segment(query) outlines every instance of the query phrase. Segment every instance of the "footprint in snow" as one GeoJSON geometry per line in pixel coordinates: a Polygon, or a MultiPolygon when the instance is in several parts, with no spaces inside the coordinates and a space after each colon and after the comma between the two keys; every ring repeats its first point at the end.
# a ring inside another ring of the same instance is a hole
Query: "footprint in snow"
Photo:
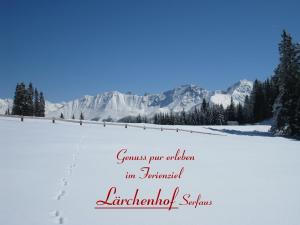
{"type": "Polygon", "coordinates": [[[59,217],[58,220],[58,224],[63,224],[64,222],[64,218],[63,217],[59,217]]]}
{"type": "Polygon", "coordinates": [[[67,180],[64,178],[62,180],[64,186],[67,186],[68,184],[67,180]]]}
{"type": "Polygon", "coordinates": [[[59,200],[64,196],[66,192],[63,190],[58,194],[57,199],[58,200],[59,200]]]}
{"type": "Polygon", "coordinates": [[[60,214],[58,210],[53,210],[55,211],[51,211],[50,214],[49,212],[50,216],[54,217],[58,217],[60,214]]]}
{"type": "Polygon", "coordinates": [[[53,217],[55,217],[55,223],[60,224],[64,224],[64,219],[61,215],[60,217],[60,212],[57,210],[53,210],[55,211],[50,212],[50,215],[53,217]]]}

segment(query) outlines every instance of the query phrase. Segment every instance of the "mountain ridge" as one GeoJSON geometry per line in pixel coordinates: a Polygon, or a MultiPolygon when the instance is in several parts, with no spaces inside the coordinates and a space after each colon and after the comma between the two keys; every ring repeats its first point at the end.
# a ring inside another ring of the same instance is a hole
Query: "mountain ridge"
{"type": "MultiPolygon", "coordinates": [[[[226,108],[230,103],[231,96],[235,104],[242,103],[243,105],[245,97],[251,93],[253,86],[253,82],[244,79],[232,85],[225,91],[220,90],[210,91],[199,86],[190,84],[181,85],[170,90],[165,91],[158,94],[152,94],[138,95],[130,93],[131,92],[124,93],[117,91],[106,92],[92,96],[88,95],[70,101],[58,103],[53,103],[49,101],[46,101],[45,113],[47,117],[59,117],[62,112],[65,118],[71,118],[73,114],[77,119],[82,111],[86,119],[93,120],[102,120],[107,119],[118,120],[127,116],[136,116],[140,114],[144,116],[150,117],[159,112],[179,112],[183,110],[188,111],[191,109],[200,105],[204,99],[213,104],[221,104],[226,108]]],[[[13,103],[12,99],[0,99],[0,113],[4,114],[8,107],[11,110],[13,103]]]]}

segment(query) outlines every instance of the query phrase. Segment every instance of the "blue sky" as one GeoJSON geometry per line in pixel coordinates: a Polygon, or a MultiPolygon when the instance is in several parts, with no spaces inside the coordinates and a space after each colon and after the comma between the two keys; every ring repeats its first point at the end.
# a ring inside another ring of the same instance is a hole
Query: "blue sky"
{"type": "Polygon", "coordinates": [[[160,92],[184,84],[195,84],[208,89],[225,89],[236,81],[245,78],[252,80],[256,78],[263,79],[271,75],[278,62],[278,45],[282,29],[287,29],[292,35],[294,39],[300,41],[300,1],[205,1],[147,0],[75,1],[54,0],[30,1],[0,0],[0,98],[12,97],[16,83],[20,81],[31,82],[45,93],[47,99],[53,101],[71,100],[86,94],[92,95],[106,91],[117,90],[124,92],[129,91],[139,94],[160,92]]]}

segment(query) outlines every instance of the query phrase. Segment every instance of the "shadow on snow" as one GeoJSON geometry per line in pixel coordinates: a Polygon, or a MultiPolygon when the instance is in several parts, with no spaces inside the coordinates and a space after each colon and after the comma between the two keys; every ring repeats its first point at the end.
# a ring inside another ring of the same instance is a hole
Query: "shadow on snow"
{"type": "Polygon", "coordinates": [[[253,136],[270,137],[274,137],[271,132],[267,132],[257,131],[256,130],[252,131],[243,131],[239,130],[225,129],[205,128],[213,131],[223,132],[222,133],[237,135],[248,136],[253,136]]]}

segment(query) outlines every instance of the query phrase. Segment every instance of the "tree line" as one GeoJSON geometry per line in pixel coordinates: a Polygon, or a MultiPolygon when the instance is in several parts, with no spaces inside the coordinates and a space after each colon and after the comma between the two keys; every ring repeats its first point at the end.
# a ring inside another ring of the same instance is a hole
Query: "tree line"
{"type": "MultiPolygon", "coordinates": [[[[255,80],[253,86],[250,96],[246,96],[243,104],[235,104],[232,98],[229,106],[225,108],[221,105],[209,104],[204,98],[200,107],[196,107],[188,112],[183,111],[179,113],[168,112],[155,114],[151,121],[156,124],[171,125],[221,125],[226,124],[230,121],[236,121],[240,124],[255,123],[268,119],[272,119],[272,126],[271,130],[273,134],[294,137],[300,137],[300,43],[294,43],[290,34],[285,31],[283,31],[279,45],[279,63],[272,76],[264,81],[255,80]]],[[[140,115],[137,117],[130,117],[129,122],[143,122],[140,115]]]]}
{"type": "Polygon", "coordinates": [[[178,113],[171,112],[159,113],[155,114],[151,120],[148,120],[140,115],[136,117],[125,117],[120,122],[142,123],[151,122],[155,124],[168,125],[226,125],[230,121],[235,121],[239,124],[249,124],[259,122],[271,118],[273,114],[273,105],[277,95],[278,95],[278,88],[273,78],[262,82],[256,79],[253,84],[253,88],[250,95],[245,97],[244,104],[235,104],[232,97],[229,106],[224,108],[223,105],[210,104],[205,98],[199,107],[195,107],[187,112],[184,110],[178,113]]]}
{"type": "MultiPolygon", "coordinates": [[[[84,120],[84,116],[82,112],[81,111],[79,118],[80,120],[84,120]]],[[[65,119],[65,117],[63,113],[61,111],[60,118],[61,119],[65,119]]],[[[73,113],[71,118],[74,120],[75,120],[75,116],[73,113]]]]}
{"type": "MultiPolygon", "coordinates": [[[[17,115],[28,116],[45,117],[45,101],[44,97],[43,92],[39,92],[37,88],[34,88],[32,83],[29,83],[28,88],[23,82],[19,83],[17,83],[15,90],[14,98],[13,102],[12,113],[8,108],[5,113],[7,115],[17,115]]],[[[80,120],[84,120],[84,116],[82,112],[81,111],[79,118],[80,120]]],[[[60,119],[64,119],[64,116],[62,112],[60,115],[60,119]]],[[[74,113],[71,119],[75,119],[74,113]]]]}
{"type": "MultiPolygon", "coordinates": [[[[45,101],[44,97],[43,92],[39,92],[38,89],[33,87],[32,83],[29,83],[28,87],[22,82],[16,85],[13,103],[13,106],[11,114],[14,115],[33,116],[40,117],[44,117],[45,115],[45,101]]],[[[10,114],[9,109],[8,111],[7,109],[6,114],[10,114]]]]}

